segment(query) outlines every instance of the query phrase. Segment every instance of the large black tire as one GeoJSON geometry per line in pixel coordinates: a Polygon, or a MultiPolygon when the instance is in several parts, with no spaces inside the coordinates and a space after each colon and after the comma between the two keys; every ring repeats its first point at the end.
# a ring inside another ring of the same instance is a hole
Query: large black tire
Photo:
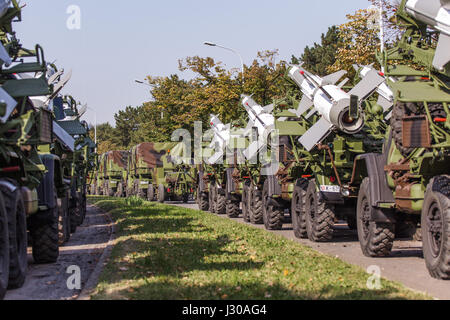
{"type": "Polygon", "coordinates": [[[422,228],[423,248],[424,256],[427,268],[431,276],[438,279],[450,279],[450,176],[439,176],[432,179],[427,187],[422,213],[421,224],[422,228]]]}
{"type": "Polygon", "coordinates": [[[144,200],[148,199],[147,198],[147,195],[145,190],[139,188],[137,193],[139,198],[143,199],[144,200]]]}
{"type": "Polygon", "coordinates": [[[222,192],[220,192],[218,187],[216,184],[216,192],[215,190],[216,196],[216,200],[215,204],[216,206],[215,213],[219,215],[223,215],[227,213],[227,204],[226,195],[222,192]]]}
{"type": "Polygon", "coordinates": [[[242,201],[242,210],[243,220],[246,222],[250,222],[250,198],[249,194],[250,190],[250,187],[248,183],[245,183],[243,188],[242,201]]]}
{"type": "Polygon", "coordinates": [[[227,216],[230,218],[238,218],[240,214],[240,202],[233,198],[234,199],[231,199],[227,200],[226,211],[227,216]]]}
{"type": "Polygon", "coordinates": [[[147,200],[151,202],[155,201],[155,194],[153,184],[149,184],[149,186],[147,192],[147,200]]]}
{"type": "Polygon", "coordinates": [[[0,191],[0,301],[4,298],[8,285],[10,264],[10,248],[9,241],[8,220],[8,216],[7,212],[5,208],[5,204],[4,197],[0,191]]]}
{"type": "Polygon", "coordinates": [[[256,189],[254,186],[252,186],[249,193],[250,197],[250,204],[249,208],[250,218],[250,223],[259,225],[264,223],[263,212],[263,196],[261,191],[256,189]]]}
{"type": "Polygon", "coordinates": [[[68,200],[69,195],[70,194],[66,193],[66,197],[58,200],[58,221],[59,245],[61,246],[70,240],[71,232],[72,234],[72,229],[71,225],[76,222],[70,217],[70,214],[68,200]]]}
{"type": "Polygon", "coordinates": [[[197,187],[197,203],[201,211],[208,211],[209,209],[209,194],[205,192],[201,192],[199,187],[198,189],[197,187]]]}
{"type": "Polygon", "coordinates": [[[19,188],[12,192],[6,188],[2,188],[3,197],[5,202],[5,209],[8,214],[8,219],[9,241],[10,246],[9,259],[10,263],[9,268],[9,276],[8,289],[16,289],[22,287],[25,281],[28,266],[27,259],[27,235],[26,214],[22,194],[19,188]]]}
{"type": "Polygon", "coordinates": [[[357,222],[358,236],[363,254],[368,257],[382,257],[389,256],[392,250],[394,239],[395,239],[394,224],[390,223],[381,223],[372,221],[372,210],[376,210],[371,205],[370,182],[370,178],[365,178],[360,186],[357,207],[357,222]]]}
{"type": "Polygon", "coordinates": [[[297,238],[302,239],[308,239],[306,221],[306,194],[309,183],[307,179],[299,179],[296,183],[291,204],[291,212],[294,234],[297,238]]]}
{"type": "Polygon", "coordinates": [[[115,194],[115,197],[121,198],[123,197],[123,193],[124,187],[123,189],[123,184],[121,181],[119,184],[118,182],[117,190],[115,194]]]}
{"type": "Polygon", "coordinates": [[[72,234],[76,232],[77,228],[80,224],[80,222],[82,219],[82,212],[81,207],[82,205],[81,200],[78,194],[77,194],[76,198],[71,199],[72,205],[72,206],[69,210],[69,215],[70,223],[69,221],[70,229],[70,233],[73,233],[72,234]]]}
{"type": "Polygon", "coordinates": [[[158,201],[159,203],[163,203],[165,202],[167,198],[167,194],[166,189],[164,185],[160,184],[158,188],[158,201]]]}
{"type": "Polygon", "coordinates": [[[84,222],[86,217],[87,211],[87,200],[86,195],[84,192],[82,196],[81,215],[81,221],[79,221],[79,225],[77,226],[81,226],[84,222]]]}
{"type": "Polygon", "coordinates": [[[306,214],[306,223],[308,239],[314,242],[324,242],[331,241],[333,237],[334,229],[333,230],[335,219],[334,206],[328,204],[319,197],[317,190],[315,181],[310,181],[307,189],[305,206],[306,214]]]}
{"type": "Polygon", "coordinates": [[[264,184],[263,191],[263,220],[266,230],[281,230],[283,226],[284,214],[284,208],[280,207],[274,200],[269,194],[269,180],[267,179],[264,184]]]}
{"type": "Polygon", "coordinates": [[[209,210],[207,210],[211,213],[216,213],[216,198],[217,200],[216,193],[216,187],[214,182],[211,182],[209,188],[209,210]]]}
{"type": "MultiPolygon", "coordinates": [[[[40,264],[55,263],[58,259],[59,255],[58,234],[58,205],[55,208],[47,210],[50,212],[47,212],[50,218],[47,223],[42,223],[36,224],[31,226],[30,230],[30,234],[32,239],[32,252],[34,260],[36,264],[40,264]]],[[[55,204],[56,202],[56,192],[55,194],[55,204]]]]}

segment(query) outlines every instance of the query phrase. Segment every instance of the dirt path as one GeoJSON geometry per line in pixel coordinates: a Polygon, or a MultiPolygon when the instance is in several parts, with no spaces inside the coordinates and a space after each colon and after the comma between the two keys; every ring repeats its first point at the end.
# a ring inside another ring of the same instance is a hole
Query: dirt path
{"type": "Polygon", "coordinates": [[[5,300],[64,300],[77,299],[82,291],[88,285],[92,284],[93,280],[96,276],[101,265],[97,266],[105,249],[110,246],[109,242],[112,234],[112,225],[108,216],[102,213],[93,207],[88,207],[86,219],[83,225],[78,228],[76,233],[72,235],[71,239],[64,247],[60,248],[60,256],[56,264],[44,265],[34,265],[29,248],[29,267],[27,278],[23,287],[19,289],[8,291],[5,300]],[[81,290],[76,289],[72,290],[68,289],[67,281],[74,273],[68,274],[67,269],[71,266],[77,266],[80,268],[81,290]]]}
{"type": "MultiPolygon", "coordinates": [[[[444,281],[431,278],[426,268],[422,253],[422,246],[421,242],[409,241],[396,241],[391,257],[376,259],[365,257],[361,252],[356,232],[348,230],[345,224],[336,226],[334,242],[328,243],[314,243],[307,240],[301,240],[294,237],[291,224],[286,224],[283,230],[279,231],[269,231],[283,236],[288,239],[295,241],[312,248],[320,252],[337,257],[349,263],[360,266],[366,269],[371,266],[376,266],[380,269],[382,277],[399,282],[414,290],[424,292],[435,298],[449,300],[450,298],[450,281],[444,281]]],[[[198,210],[197,204],[185,204],[171,203],[174,205],[198,210]]],[[[241,223],[248,224],[240,218],[234,220],[241,223]]],[[[256,228],[264,229],[264,226],[257,225],[256,228]]]]}

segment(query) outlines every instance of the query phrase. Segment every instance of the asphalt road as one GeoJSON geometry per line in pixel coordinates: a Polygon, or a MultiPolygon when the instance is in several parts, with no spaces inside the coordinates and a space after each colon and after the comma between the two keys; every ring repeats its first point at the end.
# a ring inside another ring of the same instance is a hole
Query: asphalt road
{"type": "MultiPolygon", "coordinates": [[[[431,277],[426,268],[422,252],[422,242],[401,240],[395,241],[393,250],[391,256],[384,258],[370,258],[366,257],[362,254],[356,232],[348,229],[345,223],[336,226],[334,241],[329,243],[314,243],[308,240],[299,239],[295,238],[291,224],[286,224],[282,230],[278,231],[268,231],[282,236],[288,239],[305,245],[325,254],[337,257],[349,263],[360,266],[367,270],[370,266],[377,266],[381,272],[382,277],[402,283],[407,287],[417,291],[424,292],[437,299],[441,299],[450,300],[450,281],[437,280],[431,277]]],[[[197,205],[192,203],[188,204],[168,203],[177,206],[194,209],[198,209],[197,205]]],[[[240,223],[247,224],[241,217],[236,219],[231,219],[240,223]]],[[[263,225],[251,225],[256,228],[265,229],[263,225]]],[[[225,215],[224,218],[229,219],[225,215]]]]}
{"type": "Polygon", "coordinates": [[[102,259],[104,251],[111,246],[110,241],[113,229],[111,221],[107,215],[99,211],[95,208],[89,206],[84,224],[78,228],[76,233],[72,235],[71,239],[64,247],[60,248],[60,255],[57,263],[44,265],[34,265],[31,253],[31,249],[29,247],[29,263],[27,279],[23,287],[19,289],[8,291],[4,300],[69,300],[78,299],[80,295],[87,286],[96,284],[96,277],[103,263],[102,259]],[[79,267],[80,273],[80,289],[76,288],[72,289],[67,286],[68,279],[71,285],[76,283],[75,278],[70,277],[76,274],[68,268],[72,266],[79,267]]]}

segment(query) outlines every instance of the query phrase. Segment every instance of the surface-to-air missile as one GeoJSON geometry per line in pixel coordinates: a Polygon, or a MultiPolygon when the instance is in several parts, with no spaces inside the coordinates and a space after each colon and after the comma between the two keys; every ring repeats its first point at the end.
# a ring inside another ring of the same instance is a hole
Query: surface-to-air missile
{"type": "Polygon", "coordinates": [[[280,229],[283,225],[284,216],[286,209],[290,210],[296,237],[304,238],[308,237],[311,241],[328,241],[332,239],[334,222],[338,219],[346,219],[351,228],[355,228],[355,210],[357,187],[351,184],[353,161],[360,153],[380,151],[385,130],[383,108],[373,101],[372,94],[385,82],[385,78],[375,70],[368,71],[356,85],[349,89],[343,90],[348,79],[336,84],[345,75],[345,71],[338,72],[322,78],[307,71],[300,66],[292,66],[287,73],[288,80],[296,84],[302,93],[300,102],[292,93],[287,99],[291,106],[279,108],[287,102],[282,100],[274,105],[275,127],[280,138],[280,147],[275,150],[280,166],[277,171],[265,179],[263,190],[263,215],[266,229],[280,229]]]}
{"type": "Polygon", "coordinates": [[[86,197],[87,192],[86,188],[88,172],[93,167],[92,158],[92,154],[96,146],[89,137],[89,129],[87,123],[81,119],[87,109],[87,106],[82,106],[70,95],[55,97],[53,104],[56,117],[55,129],[57,138],[52,147],[52,152],[61,158],[64,178],[68,185],[67,198],[64,204],[68,208],[69,214],[69,227],[70,233],[74,233],[77,227],[83,223],[86,213],[86,208],[87,204],[86,197]]]}
{"type": "Polygon", "coordinates": [[[57,94],[60,83],[49,82],[46,76],[47,68],[42,47],[37,45],[34,51],[22,48],[12,28],[12,21],[21,21],[21,9],[16,0],[0,2],[0,65],[0,101],[0,226],[0,299],[4,295],[6,288],[16,288],[21,286],[25,279],[27,268],[27,228],[30,233],[33,258],[36,263],[51,263],[56,261],[59,255],[58,236],[58,197],[57,188],[63,186],[62,176],[58,174],[59,159],[38,153],[38,146],[51,144],[53,140],[53,122],[51,110],[47,104],[38,105],[30,98],[35,97],[48,97],[57,94]]]}
{"type": "MultiPolygon", "coordinates": [[[[208,157],[204,155],[205,160],[200,167],[197,180],[198,184],[198,191],[205,197],[207,191],[208,199],[209,211],[213,213],[222,214],[228,214],[229,217],[236,217],[239,213],[240,196],[239,193],[240,188],[233,181],[234,168],[238,157],[242,158],[241,154],[236,153],[237,150],[242,151],[249,146],[242,140],[242,129],[236,127],[236,125],[231,123],[226,125],[222,123],[216,115],[211,115],[210,120],[210,124],[213,135],[213,137],[209,147],[204,148],[204,151],[213,153],[213,155],[208,157]]],[[[206,207],[206,202],[204,199],[204,207],[206,207]]]]}
{"type": "Polygon", "coordinates": [[[385,256],[391,253],[394,232],[411,226],[413,230],[420,225],[425,261],[430,274],[435,278],[450,279],[450,131],[449,105],[450,99],[450,68],[448,63],[450,59],[450,0],[402,0],[397,13],[397,21],[405,30],[404,37],[393,47],[377,55],[385,70],[387,84],[394,94],[394,106],[382,153],[362,155],[356,160],[352,181],[360,186],[357,208],[358,234],[363,252],[368,256],[385,256]]]}
{"type": "Polygon", "coordinates": [[[127,165],[129,153],[128,151],[118,150],[110,151],[103,154],[99,157],[99,167],[98,171],[96,187],[97,187],[96,194],[99,195],[113,196],[117,194],[120,186],[126,186],[126,179],[127,165]]]}

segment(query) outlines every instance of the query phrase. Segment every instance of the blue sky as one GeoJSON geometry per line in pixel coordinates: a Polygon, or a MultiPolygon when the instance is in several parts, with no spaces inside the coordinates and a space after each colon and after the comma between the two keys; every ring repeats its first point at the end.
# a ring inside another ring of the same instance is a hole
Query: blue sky
{"type": "MultiPolygon", "coordinates": [[[[369,6],[368,0],[318,0],[314,1],[298,0],[254,0],[238,1],[192,0],[188,1],[176,0],[155,1],[151,0],[119,1],[93,0],[21,0],[26,6],[23,10],[23,21],[14,25],[18,35],[25,47],[32,47],[36,42],[44,47],[47,62],[57,60],[57,65],[73,72],[72,80],[64,90],[96,110],[98,123],[107,122],[114,123],[114,113],[130,105],[139,105],[150,98],[149,88],[135,83],[133,79],[144,79],[146,75],[161,76],[178,73],[178,60],[190,56],[210,56],[223,63],[229,68],[239,67],[239,59],[231,53],[220,49],[203,46],[203,41],[211,41],[234,48],[241,53],[246,64],[250,64],[260,50],[279,49],[280,59],[288,60],[292,54],[299,55],[306,46],[320,40],[320,36],[330,25],[345,23],[345,15],[369,6]],[[78,5],[81,10],[81,30],[70,30],[65,26],[69,16],[66,12],[69,5],[78,5]]],[[[89,122],[94,123],[94,113],[89,111],[85,117],[89,122]]]]}

